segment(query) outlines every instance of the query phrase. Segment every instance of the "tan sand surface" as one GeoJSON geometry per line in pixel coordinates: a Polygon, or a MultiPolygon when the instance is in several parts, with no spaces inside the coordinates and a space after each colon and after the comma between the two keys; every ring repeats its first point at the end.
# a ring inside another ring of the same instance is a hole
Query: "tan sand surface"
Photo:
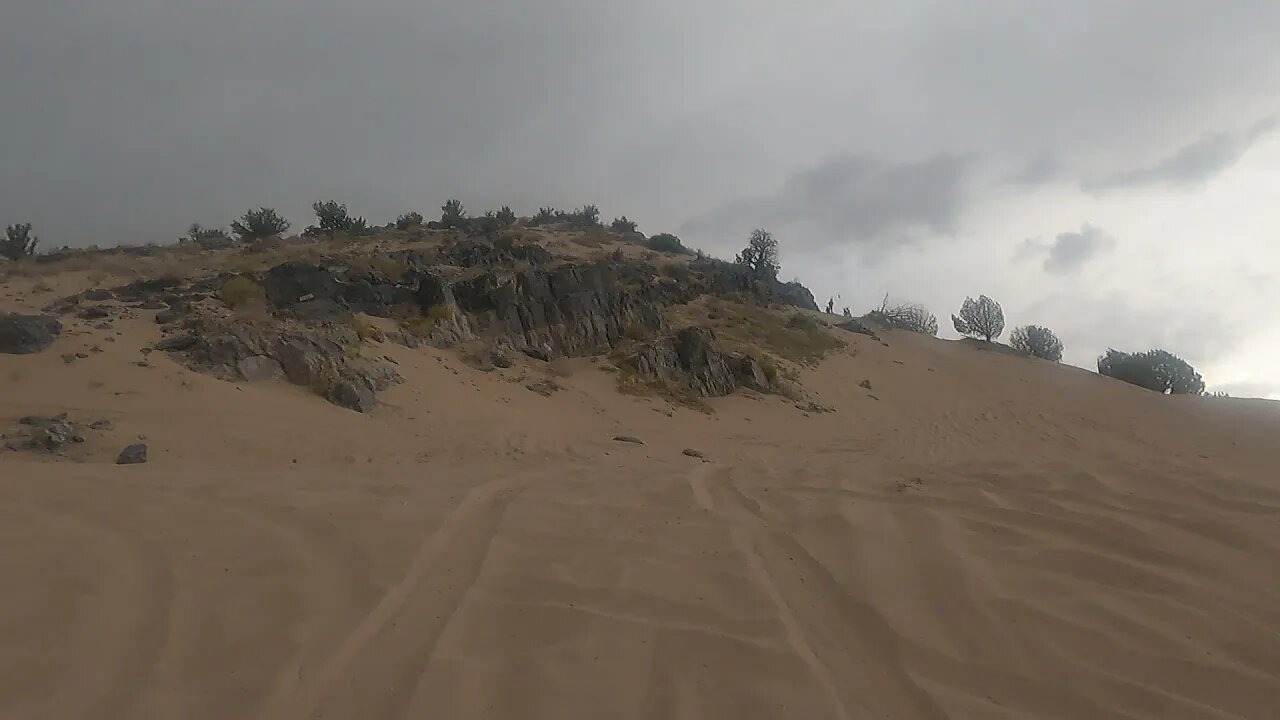
{"type": "MultiPolygon", "coordinates": [[[[0,454],[0,718],[332,718],[676,718],[687,720],[918,718],[1277,718],[1280,707],[1280,405],[1263,401],[1163,397],[1079,370],[906,333],[887,333],[888,347],[861,336],[802,378],[816,400],[838,412],[804,413],[782,397],[738,396],[714,401],[715,415],[615,392],[613,376],[587,360],[575,361],[551,398],[525,390],[538,368],[479,372],[445,351],[381,347],[406,378],[370,416],[351,413],[285,384],[233,384],[194,373],[155,352],[149,369],[132,364],[160,332],[143,312],[109,332],[74,322],[50,350],[35,356],[0,356],[0,427],[28,413],[61,413],[114,423],[62,458],[0,454]],[[152,450],[147,465],[115,466],[115,453],[142,435],[152,450]],[[105,351],[66,365],[57,356],[96,344],[105,351]],[[613,442],[617,434],[636,435],[644,445],[613,442]]],[[[21,296],[2,309],[39,306],[39,297],[21,296]]]]}

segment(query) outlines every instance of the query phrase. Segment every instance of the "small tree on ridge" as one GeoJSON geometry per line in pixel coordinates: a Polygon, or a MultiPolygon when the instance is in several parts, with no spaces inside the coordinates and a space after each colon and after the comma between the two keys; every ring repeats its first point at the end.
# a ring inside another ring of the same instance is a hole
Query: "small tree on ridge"
{"type": "Polygon", "coordinates": [[[748,244],[736,257],[735,262],[750,269],[757,277],[775,279],[780,269],[778,247],[778,242],[769,231],[762,229],[757,229],[752,231],[748,244]]]}
{"type": "Polygon", "coordinates": [[[1048,328],[1035,325],[1016,327],[1010,334],[1010,345],[1014,348],[1039,358],[1056,362],[1061,360],[1063,352],[1063,345],[1060,339],[1048,328]]]}
{"type": "Polygon", "coordinates": [[[1001,335],[1004,329],[1005,322],[1001,306],[994,300],[981,294],[977,300],[967,297],[963,304],[959,315],[952,315],[953,325],[958,333],[971,337],[980,337],[989,342],[993,341],[1001,335]]]}

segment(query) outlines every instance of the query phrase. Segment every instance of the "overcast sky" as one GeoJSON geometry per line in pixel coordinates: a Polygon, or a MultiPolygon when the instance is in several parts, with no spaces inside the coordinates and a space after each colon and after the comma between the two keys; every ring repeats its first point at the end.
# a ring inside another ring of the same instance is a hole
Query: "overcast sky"
{"type": "Polygon", "coordinates": [[[313,200],[335,198],[379,223],[411,208],[429,214],[454,195],[473,209],[598,204],[607,217],[626,213],[647,232],[675,231],[690,244],[727,256],[759,225],[772,229],[782,244],[784,274],[861,313],[887,294],[928,304],[951,336],[949,317],[967,295],[988,294],[1002,302],[1009,324],[1048,324],[1064,338],[1069,362],[1088,367],[1107,346],[1131,351],[1161,346],[1195,363],[1214,389],[1280,398],[1280,43],[1280,2],[1268,0],[1129,0],[1125,2],[846,0],[592,0],[363,0],[11,0],[0,5],[0,222],[34,221],[46,245],[172,240],[194,221],[221,227],[249,206],[276,206],[302,228],[313,200]]]}

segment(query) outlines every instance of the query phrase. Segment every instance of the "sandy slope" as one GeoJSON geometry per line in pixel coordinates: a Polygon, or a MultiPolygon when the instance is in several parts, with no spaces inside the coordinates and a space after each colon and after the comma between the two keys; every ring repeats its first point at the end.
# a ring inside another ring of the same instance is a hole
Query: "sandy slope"
{"type": "Polygon", "coordinates": [[[888,348],[861,336],[803,380],[836,414],[808,416],[779,398],[735,397],[717,401],[714,417],[614,393],[611,377],[583,360],[550,399],[523,388],[540,370],[480,373],[445,353],[383,346],[410,382],[385,394],[386,405],[371,416],[357,416],[285,385],[233,385],[190,373],[160,356],[149,369],[130,364],[158,333],[144,312],[111,344],[90,328],[76,328],[40,357],[0,356],[0,421],[60,411],[116,424],[61,461],[7,453],[0,461],[0,718],[1273,718],[1280,707],[1280,408],[1270,402],[1163,398],[1079,371],[917,336],[890,333],[888,348]],[[115,467],[114,452],[145,435],[153,456],[146,466],[115,467]],[[56,356],[97,342],[107,351],[65,366],[56,356]],[[618,432],[642,437],[643,447],[610,441],[618,432]],[[688,446],[706,453],[707,463],[680,454],[688,446]]]}

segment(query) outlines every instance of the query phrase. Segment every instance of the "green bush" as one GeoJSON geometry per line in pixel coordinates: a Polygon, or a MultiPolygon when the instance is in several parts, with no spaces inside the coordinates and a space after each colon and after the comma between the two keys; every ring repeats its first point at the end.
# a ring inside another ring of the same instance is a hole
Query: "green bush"
{"type": "Polygon", "coordinates": [[[551,207],[541,207],[536,214],[529,220],[529,225],[535,227],[537,226],[548,225],[556,221],[561,214],[560,212],[551,207]]]}
{"type": "Polygon", "coordinates": [[[1005,322],[1001,306],[994,300],[982,294],[978,299],[966,298],[958,315],[952,315],[954,329],[959,333],[971,337],[980,337],[991,343],[1003,333],[1005,322]]]}
{"type": "Polygon", "coordinates": [[[503,206],[496,214],[495,216],[498,222],[504,227],[508,227],[514,224],[518,220],[516,213],[508,206],[503,206]]]}
{"type": "Polygon", "coordinates": [[[672,234],[666,233],[661,233],[650,237],[645,245],[650,249],[659,252],[674,254],[692,254],[690,250],[684,246],[680,238],[672,234]]]}
{"type": "Polygon", "coordinates": [[[751,234],[747,247],[736,256],[735,263],[751,270],[757,277],[775,280],[780,269],[778,243],[769,231],[762,229],[756,229],[751,234]]]}
{"type": "Polygon", "coordinates": [[[228,307],[237,308],[244,307],[256,302],[265,302],[265,293],[262,287],[250,278],[243,276],[236,276],[228,280],[219,291],[219,296],[228,307]]]}
{"type": "Polygon", "coordinates": [[[401,215],[395,220],[395,225],[398,230],[409,230],[421,226],[425,220],[419,212],[412,211],[401,215]]]}
{"type": "Polygon", "coordinates": [[[317,216],[319,223],[318,227],[320,231],[329,233],[340,232],[356,234],[363,232],[367,229],[367,223],[363,217],[352,218],[348,213],[346,206],[333,201],[313,203],[313,209],[317,216]]]}
{"type": "Polygon", "coordinates": [[[1100,374],[1164,394],[1179,394],[1202,395],[1205,391],[1205,384],[1199,373],[1186,361],[1164,350],[1156,349],[1141,353],[1125,353],[1110,348],[1106,354],[1098,358],[1097,365],[1100,374]]]}
{"type": "Polygon", "coordinates": [[[32,224],[27,222],[8,226],[6,230],[6,236],[4,240],[0,240],[0,257],[4,257],[14,261],[27,257],[34,256],[39,239],[31,236],[32,224]]]}
{"type": "Polygon", "coordinates": [[[637,232],[637,223],[629,219],[625,215],[619,218],[615,218],[610,225],[610,229],[615,232],[622,233],[633,233],[637,232]]]}
{"type": "MultiPolygon", "coordinates": [[[[887,296],[881,306],[867,314],[866,319],[888,328],[909,330],[932,336],[936,336],[939,329],[937,318],[928,310],[921,305],[911,304],[890,305],[887,296]]],[[[833,303],[828,305],[833,308],[833,303]]]]}
{"type": "Polygon", "coordinates": [[[1010,334],[1010,345],[1014,348],[1039,358],[1056,362],[1061,360],[1064,348],[1060,339],[1048,328],[1035,325],[1016,327],[1010,334]]]}
{"type": "Polygon", "coordinates": [[[468,220],[465,214],[465,210],[461,202],[456,199],[449,199],[442,207],[442,214],[440,222],[440,227],[444,229],[451,229],[466,230],[468,226],[468,220]]]}
{"type": "Polygon", "coordinates": [[[287,231],[291,226],[290,222],[278,215],[274,209],[263,207],[256,210],[249,210],[237,221],[231,222],[231,229],[240,241],[250,241],[279,235],[287,231]]]}

